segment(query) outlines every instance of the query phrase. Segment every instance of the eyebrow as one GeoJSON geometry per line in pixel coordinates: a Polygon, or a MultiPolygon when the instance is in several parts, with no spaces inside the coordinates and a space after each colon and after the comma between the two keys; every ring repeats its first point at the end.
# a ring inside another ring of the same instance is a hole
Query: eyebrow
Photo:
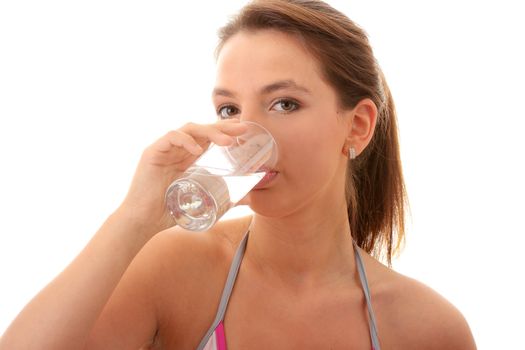
{"type": "MultiPolygon", "coordinates": [[[[277,81],[265,86],[259,90],[262,95],[269,94],[276,91],[286,89],[296,90],[305,93],[310,94],[310,91],[306,88],[296,83],[295,81],[289,79],[287,80],[283,80],[277,81]]],[[[212,96],[216,96],[235,97],[235,93],[223,88],[217,87],[213,90],[212,96]]]]}

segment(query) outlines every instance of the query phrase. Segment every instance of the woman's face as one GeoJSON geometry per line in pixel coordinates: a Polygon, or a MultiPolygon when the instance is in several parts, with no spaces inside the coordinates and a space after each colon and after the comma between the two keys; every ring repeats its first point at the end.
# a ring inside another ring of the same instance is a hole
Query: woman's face
{"type": "Polygon", "coordinates": [[[235,118],[257,122],[269,130],[277,141],[279,158],[275,168],[277,176],[264,188],[251,191],[240,204],[249,204],[256,213],[266,216],[279,217],[289,215],[307,205],[328,210],[327,204],[334,203],[334,195],[344,199],[344,183],[346,158],[342,153],[348,128],[348,120],[339,107],[335,90],[324,81],[317,62],[296,37],[273,30],[261,30],[254,32],[241,31],[229,39],[223,47],[218,58],[216,85],[213,94],[213,100],[219,119],[235,118]]]}

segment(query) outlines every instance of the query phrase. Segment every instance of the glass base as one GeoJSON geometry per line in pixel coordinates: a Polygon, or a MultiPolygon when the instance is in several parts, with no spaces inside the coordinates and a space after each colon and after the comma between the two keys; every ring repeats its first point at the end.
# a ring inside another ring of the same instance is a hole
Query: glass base
{"type": "Polygon", "coordinates": [[[175,220],[178,225],[185,229],[193,231],[204,231],[213,226],[218,218],[217,215],[218,210],[216,201],[208,191],[196,181],[187,178],[183,178],[174,182],[168,189],[166,195],[167,207],[169,212],[175,220]]]}

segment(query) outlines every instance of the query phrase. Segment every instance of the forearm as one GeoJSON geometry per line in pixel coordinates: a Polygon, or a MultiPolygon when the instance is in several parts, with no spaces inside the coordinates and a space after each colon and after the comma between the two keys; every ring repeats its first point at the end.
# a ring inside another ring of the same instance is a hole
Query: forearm
{"type": "Polygon", "coordinates": [[[69,266],[38,294],[20,313],[0,339],[0,350],[9,349],[81,349],[102,310],[129,264],[152,235],[147,225],[138,225],[127,219],[125,215],[118,212],[110,216],[88,244],[69,266]]]}

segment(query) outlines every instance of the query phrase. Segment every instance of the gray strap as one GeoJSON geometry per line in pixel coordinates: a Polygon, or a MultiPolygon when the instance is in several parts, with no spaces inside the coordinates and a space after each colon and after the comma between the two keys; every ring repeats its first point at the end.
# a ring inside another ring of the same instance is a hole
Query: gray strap
{"type": "Polygon", "coordinates": [[[378,339],[376,322],[371,302],[370,292],[366,275],[363,262],[356,244],[355,239],[353,242],[356,259],[357,266],[366,301],[370,320],[369,325],[372,344],[374,350],[380,350],[379,339],[378,339]]]}
{"type": "Polygon", "coordinates": [[[237,250],[232,262],[226,282],[223,290],[215,320],[214,321],[197,348],[197,350],[203,350],[216,328],[219,324],[223,318],[226,310],[233,287],[239,270],[244,253],[246,248],[249,231],[249,229],[244,236],[237,250]]]}

